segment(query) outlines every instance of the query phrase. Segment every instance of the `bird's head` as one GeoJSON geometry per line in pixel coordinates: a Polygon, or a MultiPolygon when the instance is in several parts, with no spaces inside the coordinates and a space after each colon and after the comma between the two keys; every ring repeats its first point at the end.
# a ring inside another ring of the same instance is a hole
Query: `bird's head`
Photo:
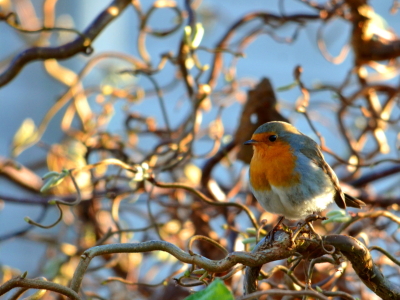
{"type": "Polygon", "coordinates": [[[245,142],[244,145],[252,145],[255,153],[261,153],[265,151],[271,151],[278,152],[284,149],[291,148],[296,144],[298,144],[298,140],[304,137],[295,127],[288,123],[284,122],[276,121],[268,122],[258,127],[252,136],[251,139],[245,142]]]}

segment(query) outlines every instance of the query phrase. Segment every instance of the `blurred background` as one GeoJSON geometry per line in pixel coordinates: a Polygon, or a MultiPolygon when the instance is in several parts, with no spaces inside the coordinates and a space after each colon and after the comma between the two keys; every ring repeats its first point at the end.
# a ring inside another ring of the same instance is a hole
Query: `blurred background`
{"type": "MultiPolygon", "coordinates": [[[[182,182],[199,189],[218,201],[234,201],[249,205],[258,220],[266,218],[272,224],[275,217],[263,211],[249,195],[247,184],[248,155],[237,142],[249,138],[253,128],[246,130],[243,111],[251,90],[255,90],[263,78],[268,78],[273,91],[266,94],[276,102],[247,117],[254,126],[275,109],[301,131],[321,143],[318,133],[323,137],[324,154],[343,182],[345,191],[366,201],[369,209],[382,208],[397,213],[399,197],[399,64],[395,56],[385,59],[361,58],[360,50],[354,48],[354,14],[348,1],[204,1],[134,1],[96,36],[90,45],[94,51],[88,55],[80,53],[61,60],[39,58],[25,65],[12,80],[0,87],[0,176],[0,263],[4,282],[16,274],[24,271],[66,284],[71,277],[81,250],[94,245],[108,229],[141,228],[160,221],[160,228],[120,236],[113,242],[140,241],[163,238],[183,247],[192,234],[205,234],[218,240],[230,250],[244,250],[241,233],[253,225],[242,211],[233,221],[223,213],[210,214],[207,207],[197,223],[192,209],[197,200],[185,192],[153,188],[139,181],[132,183],[130,175],[114,167],[77,172],[75,176],[84,198],[81,208],[64,207],[63,222],[49,229],[34,228],[23,220],[26,216],[43,224],[51,224],[57,219],[58,209],[45,203],[56,196],[72,203],[76,192],[70,180],[44,193],[39,192],[42,176],[48,172],[80,167],[113,157],[132,165],[148,164],[161,181],[182,182]],[[14,178],[4,167],[26,166],[28,178],[14,178]],[[231,34],[220,50],[216,48],[227,33],[231,34]],[[118,218],[112,211],[116,201],[120,202],[118,218]],[[227,229],[227,225],[237,227],[234,239],[227,229]],[[192,34],[185,32],[185,25],[192,29],[192,34]],[[202,231],[203,222],[211,226],[202,231]],[[218,75],[209,80],[216,68],[218,75]],[[219,58],[223,65],[215,67],[219,58]],[[33,184],[27,188],[25,180],[33,184]]],[[[64,1],[0,0],[0,77],[13,63],[13,59],[26,49],[37,47],[56,47],[75,41],[112,2],[104,0],[64,1]],[[46,30],[42,28],[70,28],[76,31],[46,30]]],[[[176,260],[156,254],[150,260],[141,254],[133,254],[124,260],[137,271],[114,267],[108,272],[96,272],[86,287],[94,286],[111,273],[140,282],[155,283],[182,269],[176,260]],[[161,273],[155,265],[160,261],[165,264],[161,273]]],[[[389,43],[397,39],[400,28],[397,1],[367,1],[358,12],[370,21],[362,39],[389,43]]],[[[385,239],[396,232],[396,225],[373,220],[377,234],[368,237],[379,245],[391,244],[385,239]],[[383,236],[379,226],[387,226],[387,235],[383,236]]],[[[123,287],[132,298],[162,299],[151,288],[123,287]]],[[[117,286],[109,285],[97,291],[117,300],[117,286]]],[[[359,286],[353,295],[374,297],[359,286]]],[[[399,272],[387,263],[388,274],[399,272]]],[[[330,223],[320,230],[333,230],[330,223]]],[[[208,251],[199,246],[202,254],[208,251]]]]}

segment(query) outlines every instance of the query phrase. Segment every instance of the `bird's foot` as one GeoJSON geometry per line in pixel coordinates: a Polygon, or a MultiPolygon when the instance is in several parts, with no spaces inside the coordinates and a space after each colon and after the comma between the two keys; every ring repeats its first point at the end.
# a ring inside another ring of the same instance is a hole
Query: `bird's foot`
{"type": "Polygon", "coordinates": [[[310,223],[317,220],[325,220],[329,219],[327,218],[315,213],[314,213],[310,215],[305,218],[305,222],[308,223],[310,223]]]}
{"type": "Polygon", "coordinates": [[[271,247],[274,241],[274,235],[281,227],[281,225],[284,219],[283,215],[278,221],[276,225],[269,231],[265,238],[265,242],[267,243],[269,247],[271,247]]]}
{"type": "Polygon", "coordinates": [[[310,234],[310,239],[312,233],[318,236],[319,236],[315,231],[314,226],[313,228],[312,222],[318,220],[327,220],[327,218],[317,214],[318,213],[314,213],[312,214],[307,216],[304,221],[297,223],[297,227],[292,236],[291,242],[293,246],[295,244],[295,240],[300,233],[303,232],[308,232],[309,236],[310,234]]]}

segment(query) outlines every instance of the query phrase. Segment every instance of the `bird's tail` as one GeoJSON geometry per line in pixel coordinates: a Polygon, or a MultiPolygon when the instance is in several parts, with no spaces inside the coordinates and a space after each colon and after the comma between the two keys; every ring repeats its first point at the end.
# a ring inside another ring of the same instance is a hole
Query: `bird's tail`
{"type": "Polygon", "coordinates": [[[358,208],[360,208],[364,206],[366,206],[366,204],[362,201],[351,196],[347,194],[345,194],[345,200],[346,206],[358,208]]]}

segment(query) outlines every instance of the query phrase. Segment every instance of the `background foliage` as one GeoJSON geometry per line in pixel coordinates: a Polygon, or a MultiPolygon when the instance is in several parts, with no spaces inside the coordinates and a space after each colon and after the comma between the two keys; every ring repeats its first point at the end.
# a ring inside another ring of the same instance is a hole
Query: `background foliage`
{"type": "Polygon", "coordinates": [[[272,298],[355,299],[400,299],[398,250],[400,146],[399,69],[400,41],[397,36],[399,23],[397,1],[384,1],[386,20],[375,11],[383,6],[363,0],[241,2],[245,12],[236,12],[234,2],[224,1],[215,6],[205,1],[110,1],[101,8],[88,1],[89,24],[75,24],[79,12],[62,1],[47,0],[40,3],[2,0],[0,4],[1,50],[0,74],[1,126],[3,132],[12,132],[12,142],[2,139],[0,163],[1,186],[1,279],[0,294],[12,299],[27,297],[86,299],[183,299],[206,286],[210,288],[188,299],[207,299],[207,295],[220,293],[230,299],[272,298]],[[273,120],[289,120],[319,142],[328,160],[339,176],[344,190],[368,203],[364,211],[330,212],[328,223],[314,222],[315,231],[304,224],[296,228],[294,245],[287,232],[279,231],[274,245],[270,247],[260,239],[276,222],[277,216],[264,212],[247,189],[247,172],[252,150],[241,146],[261,123],[273,120]],[[96,41],[107,35],[107,51],[99,51],[96,41]],[[18,93],[21,98],[18,110],[12,110],[10,104],[18,93]],[[36,95],[44,90],[53,94],[42,99],[36,95]],[[124,41],[130,47],[128,52],[118,48],[124,41]],[[118,31],[106,32],[119,23],[118,31]],[[47,81],[38,80],[44,73],[47,81]]]}

